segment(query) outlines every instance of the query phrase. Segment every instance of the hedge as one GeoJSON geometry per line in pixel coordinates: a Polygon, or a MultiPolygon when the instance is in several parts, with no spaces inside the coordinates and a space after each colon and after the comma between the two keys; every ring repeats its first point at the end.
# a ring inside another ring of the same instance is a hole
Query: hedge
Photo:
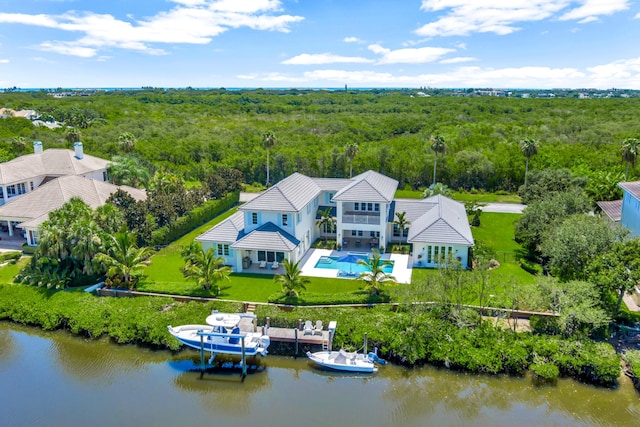
{"type": "Polygon", "coordinates": [[[224,198],[206,201],[203,205],[195,208],[169,225],[158,229],[152,232],[152,246],[161,246],[166,245],[205,223],[237,204],[239,200],[239,192],[228,193],[224,198]]]}

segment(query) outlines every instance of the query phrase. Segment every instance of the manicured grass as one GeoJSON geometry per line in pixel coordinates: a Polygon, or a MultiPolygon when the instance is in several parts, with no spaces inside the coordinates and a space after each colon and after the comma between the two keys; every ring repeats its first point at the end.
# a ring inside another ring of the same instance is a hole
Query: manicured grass
{"type": "Polygon", "coordinates": [[[480,217],[481,225],[478,227],[472,227],[472,233],[475,240],[479,240],[486,245],[494,249],[499,254],[503,252],[515,253],[523,248],[514,240],[514,232],[515,223],[521,216],[520,214],[500,213],[496,213],[484,212],[480,217]]]}
{"type": "Polygon", "coordinates": [[[0,283],[5,283],[9,284],[14,283],[14,277],[20,270],[26,266],[29,261],[30,261],[31,257],[24,257],[24,256],[15,263],[9,263],[0,268],[0,283]]]}
{"type": "MultiPolygon", "coordinates": [[[[516,194],[510,194],[480,193],[454,192],[452,199],[460,201],[475,201],[481,203],[521,203],[520,197],[516,194]]],[[[423,199],[423,190],[397,190],[395,194],[395,198],[416,199],[423,199]]]]}

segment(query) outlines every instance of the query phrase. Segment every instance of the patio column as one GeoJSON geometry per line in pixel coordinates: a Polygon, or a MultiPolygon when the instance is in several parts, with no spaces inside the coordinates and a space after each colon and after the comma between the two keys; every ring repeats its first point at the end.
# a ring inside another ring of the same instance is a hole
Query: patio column
{"type": "Polygon", "coordinates": [[[7,221],[8,225],[8,232],[9,236],[13,236],[13,225],[11,220],[9,220],[7,221]]]}

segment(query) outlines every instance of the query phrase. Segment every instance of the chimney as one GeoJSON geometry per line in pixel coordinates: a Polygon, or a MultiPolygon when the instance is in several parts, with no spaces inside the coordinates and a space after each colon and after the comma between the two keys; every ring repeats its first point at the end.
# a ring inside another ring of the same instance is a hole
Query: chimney
{"type": "Polygon", "coordinates": [[[75,142],[73,145],[75,153],[75,157],[78,159],[83,159],[84,156],[83,151],[83,146],[82,142],[75,142]]]}
{"type": "Polygon", "coordinates": [[[34,141],[33,144],[34,152],[35,154],[42,153],[43,150],[42,143],[41,141],[34,141]]]}

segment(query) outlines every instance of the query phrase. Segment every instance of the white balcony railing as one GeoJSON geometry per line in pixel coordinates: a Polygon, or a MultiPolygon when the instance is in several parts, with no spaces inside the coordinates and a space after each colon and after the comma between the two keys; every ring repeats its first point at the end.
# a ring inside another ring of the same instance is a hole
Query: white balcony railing
{"type": "Polygon", "coordinates": [[[342,223],[351,224],[357,224],[380,225],[380,214],[372,213],[373,212],[365,213],[355,213],[349,212],[342,215],[342,223]]]}

